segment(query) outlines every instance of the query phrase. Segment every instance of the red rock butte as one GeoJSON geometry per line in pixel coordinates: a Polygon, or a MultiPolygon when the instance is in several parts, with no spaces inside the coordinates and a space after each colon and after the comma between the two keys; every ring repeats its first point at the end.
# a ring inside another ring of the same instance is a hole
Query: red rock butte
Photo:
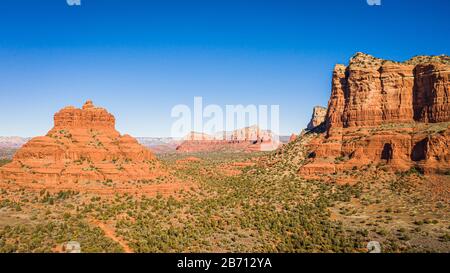
{"type": "Polygon", "coordinates": [[[15,155],[12,162],[0,168],[0,181],[8,181],[41,184],[57,183],[100,182],[107,181],[122,182],[148,180],[160,175],[158,162],[150,150],[140,145],[135,139],[128,135],[121,135],[115,128],[115,117],[102,108],[95,107],[91,101],[87,101],[81,109],[73,107],[66,107],[54,115],[54,127],[45,136],[33,138],[20,149],[15,155]]]}
{"type": "Polygon", "coordinates": [[[402,63],[379,59],[363,53],[357,53],[350,61],[349,66],[337,65],[334,70],[332,80],[332,89],[325,121],[326,133],[312,140],[308,146],[311,162],[301,169],[300,173],[304,175],[331,173],[372,164],[384,164],[393,170],[406,170],[413,167],[421,168],[426,172],[442,172],[447,173],[450,169],[450,58],[446,56],[419,56],[402,63]]]}
{"type": "Polygon", "coordinates": [[[387,123],[424,122],[434,123],[450,121],[449,87],[450,77],[450,58],[446,56],[419,56],[403,63],[384,60],[362,53],[357,53],[350,61],[350,66],[336,65],[333,74],[331,97],[329,103],[327,117],[327,126],[329,132],[336,128],[345,128],[363,126],[374,126],[387,123]]]}

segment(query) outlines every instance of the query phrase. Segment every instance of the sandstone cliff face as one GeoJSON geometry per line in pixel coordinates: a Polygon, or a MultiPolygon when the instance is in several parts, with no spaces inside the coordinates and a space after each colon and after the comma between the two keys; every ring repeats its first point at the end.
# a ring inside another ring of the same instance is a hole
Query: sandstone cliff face
{"type": "Polygon", "coordinates": [[[258,126],[254,125],[254,126],[247,127],[233,131],[230,136],[227,137],[227,139],[237,141],[270,141],[273,137],[271,132],[266,130],[261,130],[258,126]]]}
{"type": "Polygon", "coordinates": [[[327,109],[327,108],[319,106],[317,106],[313,108],[313,112],[311,120],[307,126],[308,131],[309,130],[312,130],[317,127],[324,123],[326,119],[327,109]]]}
{"type": "Polygon", "coordinates": [[[73,107],[66,107],[54,115],[54,128],[50,130],[46,136],[33,138],[27,143],[15,154],[12,163],[6,165],[0,169],[0,180],[7,181],[42,183],[61,183],[91,181],[134,181],[151,179],[158,175],[158,163],[153,154],[146,148],[142,146],[133,138],[127,135],[121,135],[115,129],[115,118],[104,109],[95,107],[90,100],[80,110],[73,107]]]}
{"type": "Polygon", "coordinates": [[[300,174],[308,176],[326,174],[330,174],[341,171],[357,169],[367,165],[378,165],[392,171],[406,171],[414,167],[426,173],[447,173],[450,169],[450,123],[437,123],[433,125],[410,125],[406,127],[395,127],[390,128],[376,127],[361,129],[345,128],[339,135],[335,134],[331,138],[321,134],[307,145],[310,156],[309,162],[300,169],[300,174]]]}
{"type": "Polygon", "coordinates": [[[447,172],[450,168],[449,144],[450,106],[449,99],[450,77],[450,59],[446,56],[432,57],[420,56],[403,63],[382,60],[359,52],[351,59],[348,67],[337,65],[333,71],[332,90],[326,120],[327,133],[319,136],[309,143],[310,162],[300,169],[300,174],[307,175],[329,173],[356,168],[369,164],[384,164],[392,170],[406,170],[413,167],[419,168],[426,172],[447,172]]]}
{"type": "Polygon", "coordinates": [[[445,122],[450,120],[450,106],[449,102],[450,94],[450,64],[431,63],[429,64],[420,64],[416,66],[414,71],[415,79],[413,94],[413,99],[414,119],[418,121],[434,123],[439,122],[445,122]]]}
{"type": "Polygon", "coordinates": [[[78,109],[70,106],[63,109],[56,113],[54,117],[54,127],[52,131],[57,131],[61,129],[65,130],[74,129],[98,129],[104,131],[108,131],[115,132],[115,120],[114,116],[107,112],[105,109],[96,107],[93,105],[92,101],[88,101],[83,105],[82,109],[78,109]]]}
{"type": "Polygon", "coordinates": [[[449,99],[450,77],[450,62],[447,57],[437,58],[427,57],[418,57],[404,63],[396,63],[379,59],[362,53],[357,53],[350,61],[349,66],[337,65],[333,71],[332,92],[329,103],[326,121],[329,135],[336,129],[363,126],[375,126],[387,123],[424,122],[445,122],[450,121],[449,99]]]}

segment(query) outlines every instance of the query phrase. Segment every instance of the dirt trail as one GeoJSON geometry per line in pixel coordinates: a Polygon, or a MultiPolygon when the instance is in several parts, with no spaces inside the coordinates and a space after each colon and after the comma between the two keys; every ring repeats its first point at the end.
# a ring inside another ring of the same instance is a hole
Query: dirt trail
{"type": "Polygon", "coordinates": [[[133,251],[123,239],[116,236],[115,231],[115,230],[102,222],[92,219],[91,222],[92,223],[104,231],[105,235],[110,238],[114,241],[118,243],[124,250],[125,253],[134,253],[133,251]]]}

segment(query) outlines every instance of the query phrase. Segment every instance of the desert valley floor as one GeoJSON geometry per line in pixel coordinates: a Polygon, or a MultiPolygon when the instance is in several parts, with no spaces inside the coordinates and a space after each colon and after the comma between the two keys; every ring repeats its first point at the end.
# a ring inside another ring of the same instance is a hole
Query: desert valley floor
{"type": "MultiPolygon", "coordinates": [[[[368,166],[363,170],[353,170],[346,175],[361,178],[359,183],[340,185],[339,178],[332,174],[324,178],[328,181],[300,179],[293,171],[292,164],[302,164],[292,154],[275,152],[266,154],[224,153],[168,154],[159,156],[164,168],[168,170],[170,179],[166,181],[161,180],[143,181],[141,185],[135,185],[137,191],[112,194],[100,192],[79,192],[76,188],[54,191],[23,188],[12,185],[2,185],[0,196],[0,252],[60,252],[64,242],[76,240],[81,243],[83,252],[366,252],[367,241],[380,241],[384,252],[425,252],[429,251],[450,252],[449,175],[424,176],[415,170],[393,174],[384,170],[383,166],[368,166]],[[154,191],[140,192],[139,188],[150,184],[154,191]],[[180,188],[180,180],[185,186],[180,188]]],[[[284,149],[298,152],[303,148],[300,137],[284,149]]],[[[116,184],[104,182],[104,188],[115,189],[116,184]]]]}

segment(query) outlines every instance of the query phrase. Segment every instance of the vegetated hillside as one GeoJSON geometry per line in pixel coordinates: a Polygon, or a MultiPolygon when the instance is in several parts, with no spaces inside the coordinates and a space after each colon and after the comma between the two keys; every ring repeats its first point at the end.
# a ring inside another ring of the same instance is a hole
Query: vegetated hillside
{"type": "Polygon", "coordinates": [[[180,180],[193,182],[192,187],[169,194],[161,193],[154,196],[142,196],[126,194],[106,195],[72,192],[37,192],[17,190],[3,191],[0,196],[3,207],[0,211],[0,251],[59,251],[58,246],[68,240],[80,240],[85,251],[102,252],[125,251],[125,247],[133,252],[366,252],[366,243],[372,240],[381,241],[384,252],[449,251],[449,241],[448,204],[442,201],[442,192],[427,194],[424,182],[425,177],[417,173],[392,173],[376,169],[361,171],[361,183],[341,185],[318,179],[304,179],[295,173],[303,158],[296,156],[304,150],[302,143],[315,135],[307,135],[286,146],[283,152],[250,154],[246,153],[205,153],[160,155],[159,160],[180,180]],[[101,242],[102,249],[96,246],[96,242],[101,242]],[[291,165],[285,163],[297,160],[291,165]]]}
{"type": "MultiPolygon", "coordinates": [[[[393,171],[386,163],[368,164],[363,167],[311,176],[300,175],[302,168],[314,159],[308,148],[310,143],[322,138],[324,133],[309,132],[302,135],[278,151],[261,159],[262,166],[267,166],[264,170],[266,176],[276,181],[291,177],[300,184],[319,183],[319,185],[326,185],[331,192],[343,187],[354,193],[334,202],[326,210],[330,212],[329,220],[341,222],[344,230],[352,231],[364,236],[365,240],[375,240],[382,243],[383,251],[389,252],[394,251],[422,252],[431,251],[448,252],[450,248],[450,215],[449,211],[450,185],[450,172],[443,174],[433,174],[423,175],[419,169],[413,168],[403,171],[393,171]]],[[[331,164],[340,164],[341,160],[329,159],[331,164]]],[[[325,194],[321,192],[316,193],[321,196],[325,194]]]]}

